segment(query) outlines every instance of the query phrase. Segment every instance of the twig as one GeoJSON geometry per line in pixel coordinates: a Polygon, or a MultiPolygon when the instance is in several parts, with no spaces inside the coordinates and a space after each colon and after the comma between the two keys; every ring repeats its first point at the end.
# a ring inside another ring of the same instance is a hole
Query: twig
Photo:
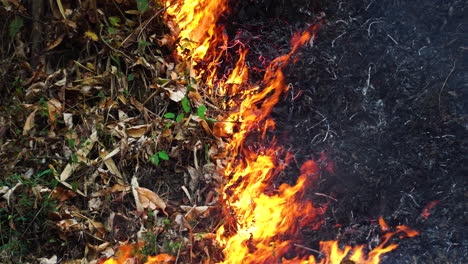
{"type": "Polygon", "coordinates": [[[341,34],[333,40],[331,44],[332,46],[333,49],[334,47],[334,45],[335,41],[347,33],[345,32],[341,34]]]}
{"type": "Polygon", "coordinates": [[[391,35],[387,34],[387,35],[396,45],[400,45],[399,44],[391,35]]]}
{"type": "Polygon", "coordinates": [[[103,37],[102,34],[103,27],[101,27],[99,33],[99,35],[103,43],[108,47],[115,52],[119,53],[129,60],[131,60],[131,58],[123,52],[113,47],[108,43],[107,42],[103,37]]]}
{"type": "Polygon", "coordinates": [[[338,200],[332,197],[325,194],[319,193],[314,193],[314,194],[319,196],[323,196],[335,201],[336,202],[338,202],[338,200]]]}
{"type": "Polygon", "coordinates": [[[293,244],[294,246],[310,251],[316,253],[320,255],[324,255],[323,253],[317,250],[307,247],[306,247],[302,245],[297,244],[293,244]]]}
{"type": "Polygon", "coordinates": [[[378,23],[382,23],[382,21],[373,21],[375,22],[371,22],[368,27],[367,32],[368,30],[368,36],[370,39],[371,35],[371,31],[370,31],[372,24],[378,23]]]}
{"type": "Polygon", "coordinates": [[[367,93],[367,92],[371,85],[370,83],[371,77],[372,63],[370,66],[369,64],[368,72],[367,85],[367,86],[363,88],[362,92],[365,97],[367,93]]]}
{"type": "Polygon", "coordinates": [[[441,95],[446,85],[448,80],[452,74],[456,66],[456,61],[454,61],[453,66],[449,73],[444,81],[444,82],[439,92],[438,101],[439,110],[440,112],[441,96],[441,95]]]}

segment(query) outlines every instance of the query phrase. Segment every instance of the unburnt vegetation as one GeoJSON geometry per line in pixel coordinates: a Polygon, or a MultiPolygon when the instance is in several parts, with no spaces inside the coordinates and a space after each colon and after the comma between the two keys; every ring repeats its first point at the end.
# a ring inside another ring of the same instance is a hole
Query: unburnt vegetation
{"type": "Polygon", "coordinates": [[[154,1],[2,1],[0,8],[1,41],[0,84],[0,263],[46,262],[79,263],[112,256],[120,244],[140,243],[134,249],[140,252],[140,258],[165,253],[187,262],[197,262],[209,257],[208,252],[212,248],[204,238],[211,236],[216,224],[209,216],[217,209],[214,205],[219,177],[215,171],[214,154],[218,145],[211,133],[217,103],[206,99],[190,72],[189,64],[179,61],[173,54],[176,40],[165,22],[168,19],[163,6],[154,1]]]}

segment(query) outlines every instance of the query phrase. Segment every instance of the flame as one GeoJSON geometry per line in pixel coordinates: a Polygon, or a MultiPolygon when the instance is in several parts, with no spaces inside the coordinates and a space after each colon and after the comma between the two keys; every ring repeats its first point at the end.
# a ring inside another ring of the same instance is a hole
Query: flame
{"type": "MultiPolygon", "coordinates": [[[[137,263],[141,263],[140,260],[144,258],[138,251],[142,246],[142,243],[133,244],[125,245],[120,246],[116,254],[116,258],[109,258],[100,264],[120,264],[137,263]]],[[[143,264],[157,264],[170,263],[175,261],[176,257],[163,253],[155,256],[148,256],[147,261],[143,264]]]]}
{"type": "Polygon", "coordinates": [[[225,12],[227,8],[227,4],[226,0],[183,0],[181,1],[173,1],[168,5],[167,12],[170,15],[174,16],[180,30],[179,37],[182,43],[178,49],[180,55],[184,55],[186,50],[189,50],[191,56],[194,60],[199,61],[204,59],[210,47],[220,42],[216,36],[223,30],[215,24],[219,18],[219,16],[225,12]]]}
{"type": "MultiPolygon", "coordinates": [[[[218,66],[227,54],[228,40],[223,27],[216,24],[222,14],[228,10],[227,0],[178,0],[167,3],[167,13],[177,25],[173,33],[177,34],[180,41],[177,51],[182,60],[191,61],[191,74],[207,87],[207,92],[214,96],[227,95],[232,99],[221,105],[228,113],[223,120],[214,124],[223,136],[229,136],[229,141],[226,146],[226,165],[223,172],[227,182],[222,190],[222,200],[224,204],[226,221],[217,231],[216,240],[223,247],[224,259],[221,263],[301,263],[340,264],[344,259],[360,263],[377,264],[383,254],[395,249],[398,245],[389,243],[393,236],[408,237],[414,236],[418,233],[404,226],[397,226],[395,231],[390,232],[390,228],[383,219],[379,219],[380,226],[385,233],[379,246],[366,254],[362,246],[340,248],[338,241],[328,241],[320,242],[319,260],[312,253],[317,251],[297,244],[301,239],[301,228],[318,229],[322,223],[327,204],[314,205],[305,198],[306,190],[312,187],[318,178],[320,171],[319,164],[312,160],[307,161],[300,167],[300,174],[294,185],[282,184],[276,188],[272,186],[275,178],[293,159],[292,155],[278,145],[275,137],[267,136],[267,132],[275,129],[275,121],[269,117],[273,108],[288,89],[283,71],[288,64],[296,62],[298,49],[314,39],[321,23],[315,24],[292,37],[290,52],[271,61],[260,83],[253,84],[249,82],[249,68],[245,61],[248,51],[243,45],[239,45],[237,64],[226,78],[218,77],[218,66]]],[[[159,256],[149,258],[147,263],[160,263],[156,261],[173,261],[167,256],[159,256]]],[[[104,264],[123,263],[120,258],[107,260],[104,264]]],[[[334,163],[330,162],[325,169],[332,172],[334,163]]],[[[327,159],[323,155],[321,160],[327,159]]]]}
{"type": "MultiPolygon", "coordinates": [[[[292,48],[289,53],[274,60],[267,69],[261,85],[249,86],[246,79],[248,75],[244,60],[246,52],[242,50],[235,68],[224,85],[230,84],[228,93],[239,97],[228,104],[231,112],[227,120],[239,125],[236,130],[229,126],[229,132],[238,131],[231,135],[231,140],[226,148],[231,155],[224,172],[228,182],[223,190],[223,198],[226,205],[228,220],[217,232],[217,240],[224,248],[223,252],[225,257],[223,263],[306,263],[337,264],[346,259],[360,263],[379,264],[380,256],[396,248],[395,244],[386,245],[396,233],[404,233],[400,237],[416,235],[418,233],[403,226],[397,227],[397,231],[385,234],[382,243],[366,256],[363,251],[364,246],[339,248],[337,241],[320,242],[322,261],[317,261],[313,255],[299,251],[293,241],[300,240],[300,229],[304,227],[318,228],[322,222],[321,217],[325,212],[327,205],[315,206],[309,201],[304,200],[304,192],[318,179],[319,165],[310,159],[301,166],[301,173],[295,185],[281,184],[277,190],[272,191],[271,185],[276,175],[286,167],[290,159],[290,154],[281,155],[282,151],[273,137],[268,143],[265,135],[267,131],[275,128],[275,122],[268,117],[274,105],[278,102],[280,97],[289,88],[284,82],[283,68],[290,62],[295,60],[294,56],[299,47],[310,41],[318,30],[318,23],[300,34],[295,34],[291,40],[292,48]],[[303,255],[288,260],[284,256],[292,251],[297,255],[303,255]],[[252,146],[253,141],[260,146],[252,146]]],[[[379,221],[384,232],[391,230],[381,217],[379,221]]],[[[332,163],[331,165],[325,169],[333,171],[332,163]]],[[[323,154],[321,159],[326,159],[323,154]]]]}

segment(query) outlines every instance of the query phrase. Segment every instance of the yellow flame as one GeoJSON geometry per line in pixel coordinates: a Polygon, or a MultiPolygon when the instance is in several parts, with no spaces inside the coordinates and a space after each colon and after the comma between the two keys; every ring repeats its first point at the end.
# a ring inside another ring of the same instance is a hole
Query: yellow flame
{"type": "MultiPolygon", "coordinates": [[[[403,226],[398,226],[396,231],[384,234],[381,244],[366,255],[363,250],[363,246],[340,248],[337,241],[320,242],[320,262],[304,247],[293,244],[302,227],[319,228],[327,205],[317,206],[304,199],[304,191],[318,179],[319,168],[315,161],[307,161],[302,165],[300,175],[294,185],[283,184],[276,188],[271,186],[273,180],[290,162],[291,156],[278,146],[274,138],[266,139],[266,132],[275,128],[275,122],[269,117],[273,107],[277,104],[281,96],[288,88],[284,81],[283,69],[290,63],[294,62],[294,57],[300,47],[312,39],[318,29],[318,25],[311,26],[302,33],[294,35],[291,42],[291,50],[288,54],[276,58],[267,68],[262,82],[258,84],[249,84],[249,72],[245,60],[248,50],[240,48],[238,61],[228,77],[220,80],[217,75],[218,66],[227,50],[227,37],[222,26],[216,25],[222,13],[227,12],[227,0],[177,0],[166,4],[167,12],[174,20],[178,28],[177,32],[180,42],[177,51],[182,60],[191,60],[196,69],[196,78],[202,79],[213,95],[229,95],[232,99],[223,106],[229,111],[223,122],[216,123],[223,135],[230,135],[226,148],[227,164],[223,171],[226,181],[223,191],[222,197],[225,208],[226,223],[218,229],[216,239],[223,248],[224,260],[220,263],[303,263],[340,264],[343,260],[348,259],[357,263],[377,264],[382,254],[395,249],[397,245],[388,243],[393,235],[413,236],[418,233],[403,226]],[[286,258],[287,253],[295,252],[296,257],[286,258]]],[[[160,259],[172,261],[166,256],[149,257],[147,264],[160,259]]],[[[122,258],[106,260],[105,264],[120,263],[122,258]]],[[[389,229],[384,220],[380,219],[381,229],[389,229]]]]}

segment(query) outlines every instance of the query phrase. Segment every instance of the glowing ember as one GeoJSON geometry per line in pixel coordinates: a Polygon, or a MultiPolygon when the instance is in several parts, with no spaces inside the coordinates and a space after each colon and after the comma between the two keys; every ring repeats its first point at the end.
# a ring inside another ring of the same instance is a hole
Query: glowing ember
{"type": "MultiPolygon", "coordinates": [[[[248,50],[239,45],[239,59],[228,77],[220,80],[217,79],[217,66],[227,49],[227,38],[222,28],[216,24],[221,14],[227,10],[226,0],[179,0],[168,5],[167,11],[177,25],[172,27],[180,40],[178,54],[183,59],[192,61],[193,66],[197,66],[194,74],[199,80],[203,79],[211,95],[228,94],[232,100],[223,105],[229,113],[222,122],[215,123],[216,134],[230,137],[225,151],[229,155],[223,172],[226,180],[222,198],[225,208],[226,223],[217,230],[216,240],[224,249],[224,263],[303,263],[340,264],[344,259],[360,263],[378,263],[382,254],[386,253],[396,248],[397,244],[389,244],[390,238],[397,234],[401,237],[418,235],[405,226],[397,226],[393,233],[383,219],[379,219],[381,228],[385,233],[379,246],[367,254],[363,253],[363,246],[339,248],[337,241],[320,242],[320,261],[310,253],[316,251],[294,243],[300,240],[301,229],[305,227],[315,229],[320,227],[328,204],[314,205],[304,198],[305,190],[310,189],[318,178],[319,172],[319,164],[311,160],[305,162],[300,169],[300,174],[295,185],[282,184],[277,188],[272,188],[272,182],[281,170],[285,168],[292,159],[292,155],[281,149],[274,138],[267,138],[267,132],[275,128],[275,122],[269,117],[272,110],[288,87],[284,82],[283,70],[289,63],[293,63],[298,49],[314,39],[320,23],[315,24],[303,32],[295,34],[291,41],[291,51],[287,54],[274,59],[266,69],[263,80],[260,84],[251,84],[248,79],[249,74],[245,59],[248,50]],[[285,256],[296,256],[289,259],[285,256]]],[[[175,260],[170,256],[163,254],[148,258],[148,263],[162,263],[175,260]]],[[[129,257],[129,249],[121,249],[126,257],[106,260],[105,264],[120,263],[129,257]]],[[[330,162],[325,169],[332,172],[334,165],[330,162]]],[[[324,155],[320,160],[327,160],[324,155]]]]}
{"type": "Polygon", "coordinates": [[[424,208],[420,215],[420,217],[426,219],[430,216],[431,212],[431,210],[441,201],[435,200],[437,201],[432,201],[427,204],[424,208]]]}

